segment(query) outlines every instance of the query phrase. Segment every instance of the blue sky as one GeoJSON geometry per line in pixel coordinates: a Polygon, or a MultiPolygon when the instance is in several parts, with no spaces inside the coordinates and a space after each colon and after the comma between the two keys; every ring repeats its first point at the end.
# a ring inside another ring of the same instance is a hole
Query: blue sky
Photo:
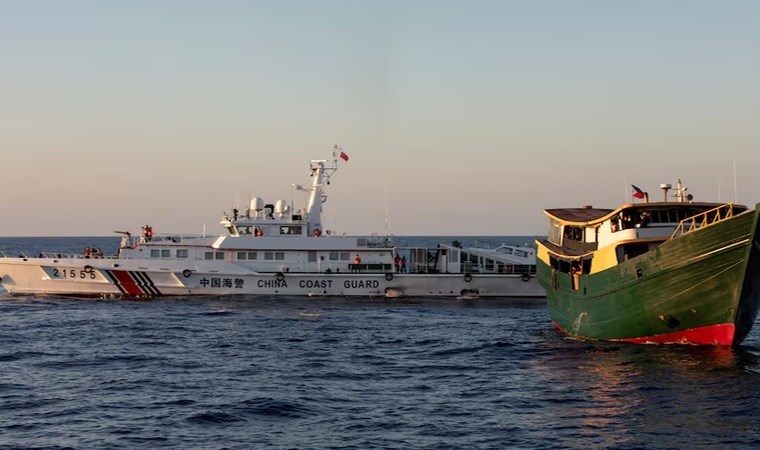
{"type": "Polygon", "coordinates": [[[698,201],[734,200],[734,160],[738,202],[753,205],[760,200],[760,127],[756,126],[760,103],[760,1],[287,1],[0,1],[0,197],[3,210],[0,235],[101,235],[150,223],[156,232],[217,231],[221,213],[253,196],[291,200],[293,183],[308,183],[308,160],[328,158],[334,144],[341,144],[352,159],[338,171],[330,188],[325,221],[334,230],[351,234],[383,233],[387,225],[395,235],[534,235],[547,231],[542,209],[586,205],[614,207],[630,197],[630,183],[659,198],[658,184],[682,178],[698,201]]]}

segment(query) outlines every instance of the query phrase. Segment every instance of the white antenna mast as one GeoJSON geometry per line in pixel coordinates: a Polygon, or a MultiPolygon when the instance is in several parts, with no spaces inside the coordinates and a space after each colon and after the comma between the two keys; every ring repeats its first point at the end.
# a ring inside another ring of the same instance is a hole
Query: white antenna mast
{"type": "Polygon", "coordinates": [[[733,160],[733,165],[734,185],[734,203],[737,203],[737,178],[736,163],[736,159],[734,155],[733,160]]]}
{"type": "Polygon", "coordinates": [[[389,219],[388,204],[388,186],[386,182],[385,189],[385,226],[386,236],[390,235],[389,219]]]}

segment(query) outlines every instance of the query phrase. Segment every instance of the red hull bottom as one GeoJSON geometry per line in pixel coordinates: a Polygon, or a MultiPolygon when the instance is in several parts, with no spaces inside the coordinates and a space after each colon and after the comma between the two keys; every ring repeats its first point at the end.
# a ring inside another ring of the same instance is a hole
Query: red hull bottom
{"type": "MultiPolygon", "coordinates": [[[[726,323],[696,328],[677,332],[651,336],[630,338],[608,339],[603,340],[618,342],[626,342],[638,344],[679,344],[702,345],[731,346],[733,342],[733,338],[735,334],[735,327],[733,323],[726,323]]],[[[554,326],[560,331],[568,335],[575,336],[558,325],[554,322],[554,326]]]]}

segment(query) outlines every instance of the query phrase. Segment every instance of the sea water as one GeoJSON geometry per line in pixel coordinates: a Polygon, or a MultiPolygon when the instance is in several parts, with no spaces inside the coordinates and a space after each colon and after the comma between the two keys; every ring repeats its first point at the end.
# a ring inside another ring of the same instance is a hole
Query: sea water
{"type": "MultiPolygon", "coordinates": [[[[621,449],[750,448],[760,447],[760,327],[756,326],[742,346],[736,349],[593,343],[566,338],[552,330],[543,299],[382,299],[273,297],[184,297],[136,301],[2,295],[0,299],[0,448],[324,449],[601,448],[621,449]]],[[[5,253],[51,251],[78,252],[88,245],[113,253],[118,241],[111,238],[3,238],[0,247],[5,253]]],[[[458,239],[466,245],[530,242],[522,238],[464,238],[458,239]]],[[[430,244],[435,238],[398,238],[400,245],[430,244]]]]}

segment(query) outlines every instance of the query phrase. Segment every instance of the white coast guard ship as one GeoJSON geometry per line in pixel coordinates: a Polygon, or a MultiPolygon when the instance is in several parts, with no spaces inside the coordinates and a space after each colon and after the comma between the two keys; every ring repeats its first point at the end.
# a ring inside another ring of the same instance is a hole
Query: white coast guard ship
{"type": "Polygon", "coordinates": [[[374,296],[397,297],[411,296],[484,297],[497,296],[544,297],[545,293],[535,279],[535,250],[530,247],[504,245],[495,249],[473,248],[440,244],[435,248],[401,248],[393,246],[390,238],[343,236],[323,231],[322,206],[327,199],[323,189],[337,169],[339,160],[349,158],[337,145],[330,160],[313,160],[310,164],[311,188],[302,188],[309,193],[308,203],[301,211],[294,211],[285,200],[268,203],[259,197],[251,199],[249,208],[224,216],[221,222],[227,234],[213,237],[155,234],[149,229],[136,236],[124,231],[117,255],[104,257],[93,254],[69,255],[42,253],[30,258],[24,255],[0,258],[0,284],[12,294],[47,294],[110,298],[144,298],[166,295],[219,295],[242,294],[305,296],[374,296]]]}

